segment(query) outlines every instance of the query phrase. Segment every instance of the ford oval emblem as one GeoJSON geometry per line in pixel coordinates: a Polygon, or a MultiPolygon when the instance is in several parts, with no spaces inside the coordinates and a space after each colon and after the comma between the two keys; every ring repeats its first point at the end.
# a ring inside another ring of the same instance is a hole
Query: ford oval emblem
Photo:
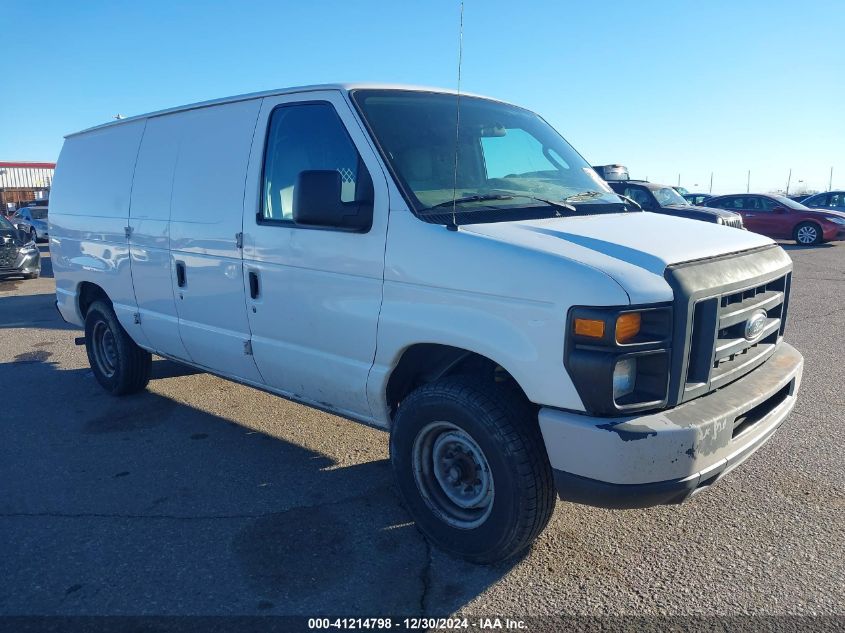
{"type": "Polygon", "coordinates": [[[766,324],[767,316],[766,312],[761,309],[754,312],[745,324],[744,337],[749,341],[754,341],[760,336],[766,324]]]}

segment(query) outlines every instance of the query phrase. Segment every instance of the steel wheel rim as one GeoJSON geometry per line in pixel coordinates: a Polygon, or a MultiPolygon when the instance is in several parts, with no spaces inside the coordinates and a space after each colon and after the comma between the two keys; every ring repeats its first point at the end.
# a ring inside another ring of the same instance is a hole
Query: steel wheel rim
{"type": "Polygon", "coordinates": [[[102,321],[98,321],[94,326],[91,337],[92,341],[92,349],[94,358],[100,372],[107,377],[112,378],[117,370],[118,360],[117,347],[115,338],[111,330],[106,323],[102,321]]]}
{"type": "Polygon", "coordinates": [[[815,242],[817,238],[817,230],[813,227],[808,226],[804,226],[799,228],[797,233],[798,241],[804,244],[807,244],[815,242]]]}
{"type": "Polygon", "coordinates": [[[427,505],[439,518],[449,525],[461,529],[472,529],[482,524],[489,516],[493,508],[494,494],[493,476],[486,457],[478,444],[467,432],[453,424],[441,420],[429,424],[419,431],[413,443],[413,470],[416,484],[427,505]]]}

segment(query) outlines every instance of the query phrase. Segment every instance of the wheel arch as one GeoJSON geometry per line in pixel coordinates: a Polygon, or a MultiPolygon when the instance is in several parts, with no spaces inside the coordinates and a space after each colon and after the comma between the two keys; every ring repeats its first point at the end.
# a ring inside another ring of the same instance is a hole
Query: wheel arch
{"type": "Polygon", "coordinates": [[[89,308],[95,301],[102,300],[106,302],[110,305],[114,305],[106,292],[101,286],[89,281],[83,281],[78,284],[77,291],[77,309],[82,320],[84,322],[86,316],[89,308]]]}
{"type": "Polygon", "coordinates": [[[420,385],[432,382],[448,375],[461,374],[479,375],[509,388],[517,390],[520,396],[528,400],[524,389],[508,370],[499,362],[481,353],[469,349],[437,343],[416,343],[407,346],[400,352],[386,383],[384,396],[390,422],[392,421],[399,405],[404,398],[420,385]]]}

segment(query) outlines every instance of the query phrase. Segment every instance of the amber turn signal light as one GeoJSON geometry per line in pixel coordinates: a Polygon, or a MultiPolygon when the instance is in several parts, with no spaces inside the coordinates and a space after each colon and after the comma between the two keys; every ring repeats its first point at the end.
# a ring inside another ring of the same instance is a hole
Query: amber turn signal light
{"type": "Polygon", "coordinates": [[[599,339],[604,336],[605,326],[604,320],[578,318],[574,318],[574,334],[582,336],[599,339]]]}
{"type": "Polygon", "coordinates": [[[626,343],[632,340],[640,332],[641,326],[641,314],[635,312],[621,314],[617,319],[615,333],[617,343],[626,343]]]}

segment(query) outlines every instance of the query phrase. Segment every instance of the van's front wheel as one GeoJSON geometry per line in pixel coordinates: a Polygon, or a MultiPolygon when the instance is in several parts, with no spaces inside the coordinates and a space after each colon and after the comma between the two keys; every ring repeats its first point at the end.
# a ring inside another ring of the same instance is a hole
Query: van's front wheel
{"type": "Polygon", "coordinates": [[[401,403],[391,432],[390,452],[400,491],[419,528],[435,545],[474,562],[491,563],[506,559],[526,549],[546,526],[554,508],[555,498],[551,469],[533,409],[511,391],[473,377],[453,376],[419,387],[401,403]]]}
{"type": "Polygon", "coordinates": [[[85,321],[85,338],[87,355],[93,374],[102,387],[114,395],[123,395],[143,390],[149,381],[151,369],[151,354],[140,348],[129,336],[120,324],[111,306],[104,301],[95,301],[88,309],[85,321]]]}

